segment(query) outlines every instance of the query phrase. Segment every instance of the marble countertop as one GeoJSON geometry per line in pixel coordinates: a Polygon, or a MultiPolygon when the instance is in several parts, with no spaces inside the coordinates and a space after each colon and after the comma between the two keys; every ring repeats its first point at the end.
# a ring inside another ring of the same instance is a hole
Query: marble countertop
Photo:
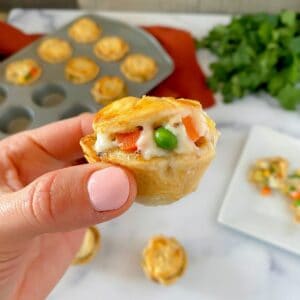
{"type": "MultiPolygon", "coordinates": [[[[295,300],[300,298],[300,258],[276,248],[230,230],[219,225],[216,220],[219,209],[248,132],[252,125],[265,125],[296,137],[300,139],[300,112],[286,112],[277,107],[274,101],[266,95],[249,96],[244,100],[226,106],[218,100],[217,105],[207,111],[215,119],[222,134],[217,151],[217,157],[204,177],[197,191],[179,202],[167,207],[146,208],[136,203],[125,215],[109,223],[99,225],[103,238],[102,249],[91,264],[81,267],[71,267],[49,297],[50,300],[67,299],[159,299],[244,300],[281,299],[295,300]],[[189,258],[189,265],[185,276],[174,285],[166,288],[150,282],[145,278],[139,265],[141,251],[150,236],[160,233],[177,237],[186,248],[189,258]]],[[[104,15],[137,25],[159,24],[187,29],[196,37],[204,36],[213,25],[228,22],[229,17],[220,15],[205,15],[121,13],[99,12],[104,15]]],[[[50,32],[84,12],[63,10],[28,10],[14,9],[9,16],[8,21],[26,32],[50,32]]],[[[208,64],[211,58],[207,52],[203,51],[198,55],[203,69],[208,72],[208,64]]]]}

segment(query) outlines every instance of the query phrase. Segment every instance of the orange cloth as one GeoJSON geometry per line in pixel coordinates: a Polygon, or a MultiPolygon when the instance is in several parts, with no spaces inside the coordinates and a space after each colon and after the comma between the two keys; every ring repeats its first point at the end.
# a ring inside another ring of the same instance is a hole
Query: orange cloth
{"type": "Polygon", "coordinates": [[[36,34],[28,35],[15,28],[8,24],[1,21],[0,22],[0,54],[2,57],[6,57],[16,52],[29,44],[34,41],[42,35],[36,34]]]}
{"type": "Polygon", "coordinates": [[[189,32],[183,30],[158,26],[152,26],[143,28],[150,33],[157,39],[172,58],[175,66],[174,72],[165,80],[148,94],[159,96],[165,96],[182,97],[199,100],[204,108],[210,107],[215,103],[213,94],[206,84],[204,75],[198,63],[196,55],[194,40],[189,32]]]}
{"type": "MultiPolygon", "coordinates": [[[[175,66],[174,72],[165,80],[150,92],[147,94],[157,96],[168,96],[189,98],[199,100],[202,104],[204,108],[214,105],[214,100],[213,93],[210,91],[205,82],[205,77],[197,61],[194,41],[190,33],[186,31],[178,29],[158,26],[143,27],[147,31],[157,39],[172,58],[175,66]]],[[[36,34],[28,35],[6,23],[0,21],[0,56],[4,58],[14,53],[32,42],[42,35],[36,34]]]]}

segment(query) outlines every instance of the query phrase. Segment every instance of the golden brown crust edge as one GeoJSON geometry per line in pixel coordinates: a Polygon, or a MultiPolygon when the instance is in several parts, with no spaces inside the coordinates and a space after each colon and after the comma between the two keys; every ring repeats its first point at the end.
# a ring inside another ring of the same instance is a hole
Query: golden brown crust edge
{"type": "Polygon", "coordinates": [[[123,98],[103,108],[96,115],[93,124],[94,131],[99,132],[111,133],[114,132],[122,132],[133,129],[137,126],[142,124],[146,121],[154,122],[154,120],[160,122],[162,119],[178,113],[184,109],[193,110],[202,110],[201,104],[196,101],[185,99],[176,99],[169,97],[158,98],[158,97],[145,96],[141,98],[128,97],[123,98]]]}
{"type": "Polygon", "coordinates": [[[99,158],[93,148],[96,138],[95,133],[82,138],[80,142],[85,157],[89,163],[102,161],[108,163],[121,166],[129,169],[134,175],[137,182],[138,190],[138,195],[136,201],[145,205],[155,206],[158,205],[169,204],[178,200],[196,189],[200,179],[214,157],[215,153],[214,149],[208,147],[203,151],[203,155],[192,154],[186,155],[171,154],[167,159],[159,157],[145,160],[135,154],[126,153],[118,149],[108,152],[99,158]]]}

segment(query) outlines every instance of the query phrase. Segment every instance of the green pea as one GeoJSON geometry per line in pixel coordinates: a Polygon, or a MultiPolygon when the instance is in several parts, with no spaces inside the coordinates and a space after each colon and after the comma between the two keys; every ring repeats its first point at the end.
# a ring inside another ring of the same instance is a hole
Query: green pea
{"type": "Polygon", "coordinates": [[[159,127],[159,128],[155,130],[154,135],[154,139],[158,147],[168,150],[172,150],[176,148],[178,143],[177,138],[172,132],[167,129],[163,127],[159,127]]]}
{"type": "Polygon", "coordinates": [[[300,207],[300,199],[293,202],[293,203],[295,207],[300,207]]]}

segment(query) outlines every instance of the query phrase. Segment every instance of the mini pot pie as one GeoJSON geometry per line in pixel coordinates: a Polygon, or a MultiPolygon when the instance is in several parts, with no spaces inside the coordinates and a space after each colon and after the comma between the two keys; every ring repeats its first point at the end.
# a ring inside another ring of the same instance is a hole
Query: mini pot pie
{"type": "Polygon", "coordinates": [[[125,96],[126,94],[126,87],[125,83],[120,77],[114,76],[103,76],[103,77],[96,81],[91,91],[91,93],[93,97],[96,102],[101,104],[106,105],[113,101],[114,100],[119,99],[125,96]]]}
{"type": "Polygon", "coordinates": [[[94,48],[94,52],[97,57],[106,61],[116,61],[121,59],[129,50],[129,46],[127,42],[123,39],[117,36],[108,36],[102,38],[95,44],[94,48]]]}
{"type": "Polygon", "coordinates": [[[129,79],[136,82],[142,82],[150,80],[154,78],[157,73],[158,69],[157,65],[155,61],[155,60],[148,56],[141,54],[132,54],[127,56],[121,65],[121,70],[124,75],[129,79]]]}
{"type": "Polygon", "coordinates": [[[89,163],[101,161],[122,166],[132,171],[137,182],[138,188],[138,194],[137,201],[146,205],[153,205],[168,204],[177,200],[196,189],[198,182],[215,155],[215,147],[219,135],[214,123],[203,110],[199,102],[187,99],[161,98],[144,96],[140,99],[133,97],[127,97],[113,102],[99,111],[96,115],[93,124],[94,133],[82,138],[80,142],[85,156],[89,163]]]}
{"type": "Polygon", "coordinates": [[[96,22],[89,18],[83,18],[79,20],[72,24],[68,31],[69,36],[77,42],[80,43],[89,43],[94,42],[100,37],[102,30],[97,24],[96,22]]]}
{"type": "Polygon", "coordinates": [[[37,50],[39,56],[44,60],[49,63],[60,63],[71,57],[72,53],[72,49],[69,43],[66,41],[59,38],[48,38],[41,43],[37,50]]]}
{"type": "Polygon", "coordinates": [[[32,59],[22,59],[24,60],[19,60],[11,63],[7,65],[5,72],[6,79],[7,81],[17,85],[28,85],[38,80],[42,74],[42,70],[38,63],[32,59]]]}
{"type": "Polygon", "coordinates": [[[72,262],[73,265],[84,264],[85,264],[91,261],[99,250],[100,242],[100,234],[97,228],[95,227],[89,227],[86,231],[82,244],[80,248],[72,262]]]}
{"type": "Polygon", "coordinates": [[[176,239],[172,238],[168,238],[161,235],[152,238],[148,243],[148,244],[143,251],[142,266],[143,270],[147,277],[154,281],[164,285],[168,285],[175,282],[178,278],[182,276],[186,268],[187,262],[187,257],[184,249],[176,239]]]}
{"type": "Polygon", "coordinates": [[[281,157],[272,157],[270,158],[265,158],[257,160],[251,169],[249,175],[249,180],[253,183],[261,190],[261,194],[266,196],[271,194],[271,189],[281,189],[287,176],[288,170],[288,165],[289,165],[287,160],[281,157]]]}
{"type": "Polygon", "coordinates": [[[70,59],[66,65],[65,68],[65,77],[70,81],[75,84],[83,84],[88,82],[92,80],[96,77],[100,70],[99,66],[92,60],[88,58],[83,56],[78,56],[80,57],[75,57],[70,59]]]}

